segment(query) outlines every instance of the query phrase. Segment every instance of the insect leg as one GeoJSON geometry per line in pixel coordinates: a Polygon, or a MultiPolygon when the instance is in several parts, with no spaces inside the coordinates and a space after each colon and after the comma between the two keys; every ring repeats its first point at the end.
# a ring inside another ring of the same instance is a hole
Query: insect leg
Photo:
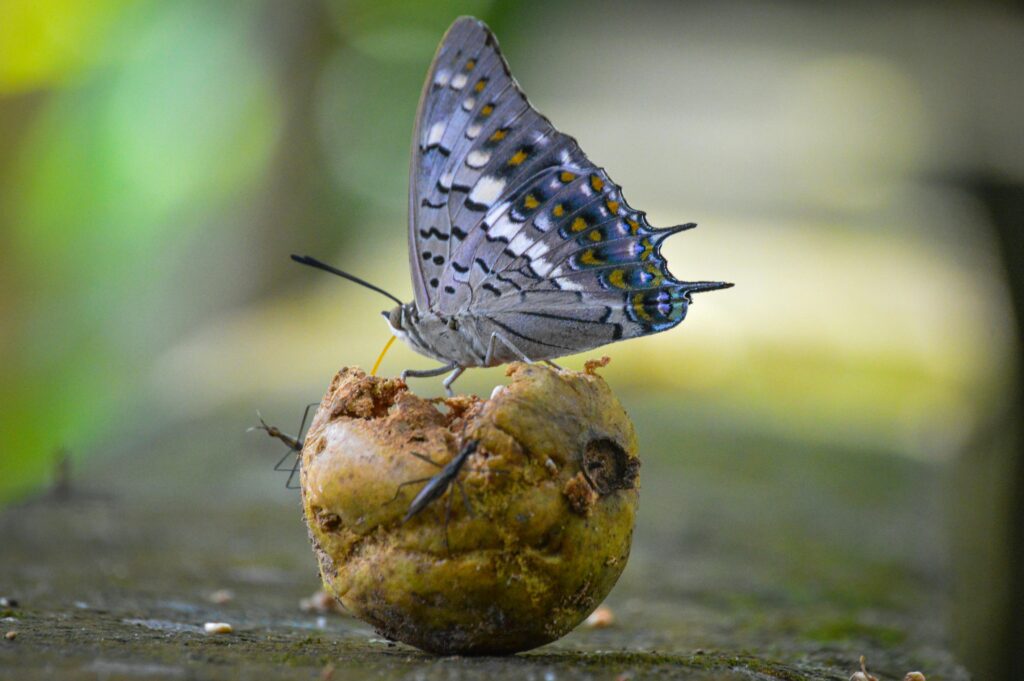
{"type": "Polygon", "coordinates": [[[454,362],[434,369],[420,370],[407,369],[402,372],[401,377],[403,381],[410,377],[419,378],[435,377],[445,373],[454,369],[458,366],[454,362]]]}
{"type": "Polygon", "coordinates": [[[408,452],[413,456],[417,458],[438,468],[443,468],[443,464],[436,462],[430,458],[425,455],[418,452],[408,452]]]}
{"type": "Polygon", "coordinates": [[[444,537],[445,542],[446,552],[449,556],[451,555],[448,528],[451,515],[451,500],[452,494],[450,489],[449,489],[445,505],[444,537]]]}
{"type": "Polygon", "coordinates": [[[465,367],[457,367],[443,382],[446,393],[449,397],[453,397],[454,393],[451,387],[452,383],[465,371],[465,367]]]}
{"type": "Polygon", "coordinates": [[[499,341],[514,354],[517,358],[528,363],[534,362],[528,357],[503,335],[496,331],[491,333],[484,362],[484,366],[492,366],[492,362],[494,358],[494,351],[496,347],[496,341],[499,341]]]}
{"type": "Polygon", "coordinates": [[[301,439],[306,417],[310,407],[307,406],[306,413],[303,418],[303,423],[300,427],[299,437],[293,437],[286,434],[276,427],[266,423],[259,412],[257,412],[259,424],[248,430],[264,430],[268,435],[285,443],[288,448],[282,457],[275,463],[274,470],[281,472],[289,471],[289,476],[286,482],[286,489],[298,489],[291,484],[300,464],[298,454],[302,449],[305,442],[301,439]],[[286,466],[285,461],[290,457],[295,457],[295,463],[290,467],[286,466]]]}
{"type": "Polygon", "coordinates": [[[313,407],[319,406],[319,402],[314,402],[306,405],[297,435],[298,439],[296,443],[298,447],[295,451],[296,456],[288,478],[286,482],[286,489],[296,489],[300,486],[293,486],[292,481],[299,470],[301,465],[301,452],[305,442],[305,431],[310,412],[313,407]]]}
{"type": "Polygon", "coordinates": [[[475,514],[472,509],[468,496],[463,483],[461,480],[456,480],[456,483],[460,491],[465,508],[469,517],[475,518],[475,514]]]}
{"type": "Polygon", "coordinates": [[[385,506],[392,503],[397,500],[400,495],[403,488],[409,485],[428,482],[434,479],[432,477],[427,477],[423,478],[415,479],[400,483],[396,489],[395,495],[389,500],[383,504],[385,506]]]}

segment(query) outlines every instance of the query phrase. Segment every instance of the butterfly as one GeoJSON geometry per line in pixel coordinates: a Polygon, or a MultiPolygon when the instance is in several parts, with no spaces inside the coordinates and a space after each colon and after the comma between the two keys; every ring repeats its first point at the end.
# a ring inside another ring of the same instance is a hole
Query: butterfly
{"type": "Polygon", "coordinates": [[[693,293],[729,288],[729,282],[680,282],[671,275],[659,249],[668,236],[696,226],[692,223],[657,229],[626,202],[619,186],[585,156],[575,139],[559,131],[531,105],[513,77],[492,32],[482,21],[466,16],[453,22],[437,49],[422,92],[414,128],[410,174],[408,245],[414,300],[406,304],[381,288],[307,256],[291,256],[298,262],[327,270],[388,296],[399,305],[383,313],[393,333],[418,352],[443,363],[438,369],[404,371],[402,378],[438,376],[450,372],[443,385],[451,396],[453,382],[469,367],[489,367],[513,361],[548,361],[621,340],[668,330],[684,320],[693,293]]]}

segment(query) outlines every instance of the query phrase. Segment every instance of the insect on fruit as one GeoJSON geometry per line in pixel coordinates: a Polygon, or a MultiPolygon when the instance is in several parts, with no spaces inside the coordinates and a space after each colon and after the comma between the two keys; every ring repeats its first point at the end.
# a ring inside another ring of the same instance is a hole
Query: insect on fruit
{"type": "Polygon", "coordinates": [[[267,424],[259,413],[257,413],[259,424],[248,429],[250,430],[264,430],[270,437],[280,440],[289,448],[275,465],[274,471],[289,473],[286,483],[286,489],[298,489],[299,485],[292,484],[299,469],[300,461],[298,457],[303,448],[304,442],[303,438],[310,411],[314,407],[319,403],[312,403],[306,406],[298,431],[298,435],[294,437],[285,433],[275,426],[267,424]],[[286,465],[286,461],[294,456],[294,461],[290,466],[286,465]]]}
{"type": "Polygon", "coordinates": [[[693,294],[732,286],[723,282],[683,282],[672,277],[659,250],[669,235],[694,227],[693,222],[666,228],[651,227],[643,212],[631,208],[607,173],[589,160],[573,138],[556,130],[527,100],[512,75],[491,31],[481,21],[465,16],[455,21],[443,38],[428,73],[414,127],[409,194],[409,258],[415,299],[407,304],[382,289],[307,256],[292,256],[295,261],[340,275],[391,298],[399,305],[383,313],[393,333],[421,354],[442,362],[441,368],[403,371],[403,378],[437,376],[451,371],[443,383],[450,396],[452,383],[467,367],[488,367],[514,361],[547,361],[621,340],[668,330],[683,321],[693,294]]]}

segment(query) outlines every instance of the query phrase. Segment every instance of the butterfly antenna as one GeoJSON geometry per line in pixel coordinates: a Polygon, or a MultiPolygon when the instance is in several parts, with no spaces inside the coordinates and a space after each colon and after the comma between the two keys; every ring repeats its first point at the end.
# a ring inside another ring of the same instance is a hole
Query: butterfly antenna
{"type": "Polygon", "coordinates": [[[336,275],[349,280],[364,287],[377,292],[389,298],[398,304],[403,306],[403,302],[395,296],[379,287],[348,273],[338,269],[309,256],[300,256],[292,254],[291,259],[295,262],[322,270],[336,275]]]}

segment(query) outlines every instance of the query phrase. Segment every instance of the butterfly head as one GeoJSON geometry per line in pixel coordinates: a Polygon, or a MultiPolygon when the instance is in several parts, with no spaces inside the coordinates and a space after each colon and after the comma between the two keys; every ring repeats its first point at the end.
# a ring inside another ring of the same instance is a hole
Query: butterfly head
{"type": "Polygon", "coordinates": [[[416,317],[418,316],[413,303],[406,303],[381,312],[387,321],[392,331],[396,336],[403,337],[405,336],[409,327],[415,324],[416,317]]]}
{"type": "Polygon", "coordinates": [[[420,335],[417,330],[420,320],[420,316],[414,302],[409,302],[381,312],[387,321],[392,333],[401,340],[417,349],[421,348],[420,335]]]}

